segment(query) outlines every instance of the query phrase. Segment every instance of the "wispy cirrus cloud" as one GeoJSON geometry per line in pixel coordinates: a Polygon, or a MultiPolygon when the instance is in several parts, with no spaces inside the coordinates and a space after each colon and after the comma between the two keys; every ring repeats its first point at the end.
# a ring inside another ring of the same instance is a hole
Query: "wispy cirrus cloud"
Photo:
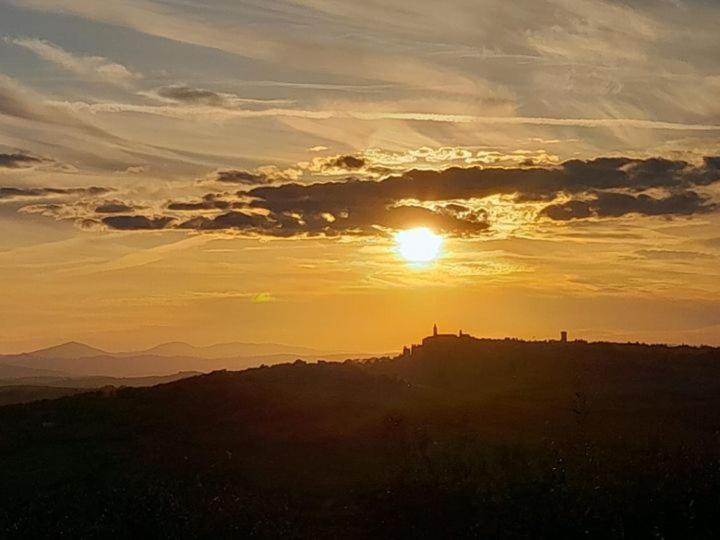
{"type": "Polygon", "coordinates": [[[45,0],[10,0],[20,7],[46,12],[70,14],[98,22],[130,28],[147,34],[185,43],[223,51],[237,56],[279,64],[291,63],[306,71],[320,71],[354,77],[360,68],[366,78],[447,92],[491,96],[503,91],[479,80],[474,80],[443,65],[419,59],[406,57],[390,51],[367,51],[348,43],[337,43],[332,47],[327,47],[306,34],[301,35],[273,34],[254,28],[228,24],[224,20],[208,21],[191,15],[175,6],[148,0],[133,0],[118,4],[106,3],[102,5],[82,0],[49,1],[45,0]],[[361,66],[351,60],[361,55],[363,59],[361,66]]]}
{"type": "Polygon", "coordinates": [[[118,138],[86,121],[67,108],[55,106],[47,102],[45,97],[13,79],[0,74],[0,114],[16,119],[37,122],[56,127],[72,129],[103,140],[118,140],[118,138]]]}
{"type": "Polygon", "coordinates": [[[222,119],[245,118],[295,118],[315,120],[326,120],[397,121],[448,124],[475,124],[479,126],[531,126],[565,128],[569,127],[580,128],[623,129],[712,132],[720,131],[720,124],[699,122],[681,122],[639,118],[607,117],[590,118],[576,117],[489,116],[418,111],[414,112],[372,111],[335,110],[327,108],[319,109],[308,109],[276,107],[272,101],[257,101],[253,104],[265,104],[270,106],[258,108],[242,108],[220,107],[199,102],[193,107],[178,107],[171,105],[153,105],[117,102],[56,101],[52,104],[73,110],[95,113],[135,113],[180,118],[205,117],[222,119]]]}
{"type": "Polygon", "coordinates": [[[91,187],[65,188],[57,187],[0,187],[0,201],[4,200],[19,199],[31,199],[64,196],[100,196],[111,192],[115,189],[106,187],[93,186],[91,187]]]}
{"type": "Polygon", "coordinates": [[[30,51],[42,59],[88,80],[96,80],[124,87],[130,87],[138,79],[142,77],[138,74],[131,72],[127,67],[101,56],[91,56],[72,53],[55,44],[45,40],[34,38],[17,38],[5,37],[4,41],[9,44],[15,45],[30,51]]]}
{"type": "Polygon", "coordinates": [[[151,91],[141,93],[144,95],[162,101],[179,105],[195,105],[225,109],[232,109],[247,108],[255,106],[267,106],[289,105],[294,104],[293,100],[267,98],[269,99],[246,98],[230,92],[221,92],[199,87],[182,84],[176,84],[157,88],[151,91]]]}

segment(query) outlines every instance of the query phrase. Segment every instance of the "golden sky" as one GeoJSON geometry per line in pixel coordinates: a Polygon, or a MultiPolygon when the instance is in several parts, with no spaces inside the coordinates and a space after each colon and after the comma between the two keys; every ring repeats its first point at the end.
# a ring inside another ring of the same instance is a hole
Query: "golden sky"
{"type": "Polygon", "coordinates": [[[276,341],[352,352],[393,350],[426,334],[433,323],[483,336],[555,337],[561,328],[583,338],[720,344],[720,143],[720,42],[715,35],[720,6],[702,0],[612,1],[588,0],[375,1],[315,0],[244,1],[132,0],[0,0],[0,352],[13,352],[73,339],[112,349],[140,348],[175,339],[202,344],[229,341],[276,341]],[[444,238],[440,257],[426,265],[411,265],[397,253],[396,232],[426,226],[444,238]]]}

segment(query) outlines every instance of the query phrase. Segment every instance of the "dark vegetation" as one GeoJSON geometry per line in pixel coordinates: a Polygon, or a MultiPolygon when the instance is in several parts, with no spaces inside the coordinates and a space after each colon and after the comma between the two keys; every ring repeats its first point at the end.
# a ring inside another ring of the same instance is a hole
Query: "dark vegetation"
{"type": "Polygon", "coordinates": [[[41,400],[52,399],[73,395],[87,391],[80,388],[49,386],[21,385],[17,384],[10,386],[0,386],[0,406],[32,402],[41,400]]]}
{"type": "Polygon", "coordinates": [[[183,372],[171,375],[151,377],[121,378],[96,376],[86,377],[70,377],[44,376],[22,377],[7,379],[0,379],[0,406],[25,403],[62,397],[87,392],[91,389],[98,389],[108,387],[120,388],[125,387],[139,387],[152,386],[198,375],[198,372],[183,372]]]}
{"type": "Polygon", "coordinates": [[[720,529],[720,349],[631,345],[468,340],[431,343],[402,358],[358,362],[306,364],[301,362],[237,372],[217,372],[150,388],[109,389],[55,400],[0,408],[0,537],[309,538],[563,538],[716,538],[720,529]]]}

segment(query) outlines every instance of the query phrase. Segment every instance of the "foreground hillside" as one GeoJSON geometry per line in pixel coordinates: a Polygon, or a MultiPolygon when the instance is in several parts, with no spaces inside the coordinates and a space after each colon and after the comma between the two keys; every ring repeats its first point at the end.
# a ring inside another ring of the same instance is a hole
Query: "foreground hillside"
{"type": "Polygon", "coordinates": [[[720,354],[717,350],[604,344],[561,344],[500,341],[431,344],[401,358],[360,362],[305,364],[300,362],[239,372],[217,372],[150,388],[110,390],[44,402],[0,408],[0,536],[5,537],[227,537],[291,538],[386,537],[715,537],[720,531],[720,451],[720,354]]]}
{"type": "Polygon", "coordinates": [[[172,375],[156,377],[124,378],[102,377],[55,377],[41,376],[0,379],[0,406],[14,404],[26,403],[78,394],[105,387],[140,387],[153,386],[197,375],[197,372],[185,372],[172,375]]]}

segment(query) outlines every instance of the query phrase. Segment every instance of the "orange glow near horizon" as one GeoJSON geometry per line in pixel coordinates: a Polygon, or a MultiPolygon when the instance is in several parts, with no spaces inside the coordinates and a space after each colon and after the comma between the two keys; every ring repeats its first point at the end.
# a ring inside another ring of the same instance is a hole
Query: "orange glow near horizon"
{"type": "Polygon", "coordinates": [[[685,0],[632,2],[615,0],[533,1],[434,2],[427,0],[352,3],[346,0],[205,0],[115,0],[0,0],[0,355],[27,352],[75,340],[109,351],[138,351],[176,340],[202,346],[236,342],[285,344],[332,353],[385,353],[421,337],[435,322],[483,337],[556,338],[561,327],[584,339],[720,345],[720,107],[718,95],[720,1],[685,0]]]}

